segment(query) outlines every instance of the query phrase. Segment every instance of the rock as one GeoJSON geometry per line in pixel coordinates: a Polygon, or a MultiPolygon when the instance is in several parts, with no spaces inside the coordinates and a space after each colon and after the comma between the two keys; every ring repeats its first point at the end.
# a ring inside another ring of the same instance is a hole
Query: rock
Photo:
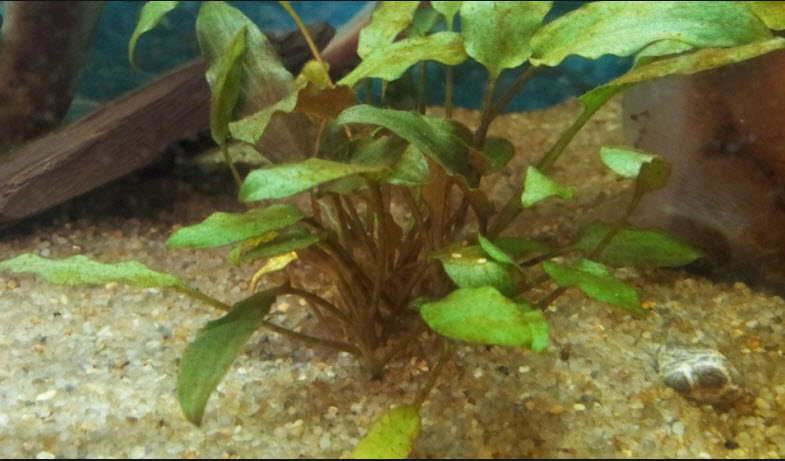
{"type": "Polygon", "coordinates": [[[668,345],[660,348],[657,354],[657,367],[664,384],[674,389],[683,395],[699,402],[717,405],[725,405],[733,403],[743,395],[743,388],[741,375],[724,355],[713,349],[683,347],[675,345],[668,345]]]}

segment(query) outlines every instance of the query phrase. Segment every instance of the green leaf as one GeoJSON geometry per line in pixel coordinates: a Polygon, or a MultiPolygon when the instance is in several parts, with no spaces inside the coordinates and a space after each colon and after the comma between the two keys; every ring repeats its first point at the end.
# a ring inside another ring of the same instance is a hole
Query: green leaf
{"type": "Polygon", "coordinates": [[[229,130],[234,138],[252,144],[256,144],[264,133],[272,117],[277,113],[289,113],[293,111],[296,106],[298,99],[298,90],[295,90],[281,100],[253,114],[234,122],[229,123],[229,130]]]}
{"type": "Polygon", "coordinates": [[[158,26],[165,15],[170,11],[176,8],[180,2],[178,1],[148,1],[141,10],[139,22],[138,22],[129,42],[128,57],[129,61],[134,68],[137,69],[134,57],[137,43],[141,35],[153,29],[158,26]]]}
{"type": "Polygon", "coordinates": [[[540,253],[549,251],[551,249],[546,245],[539,242],[527,239],[512,237],[506,237],[495,240],[494,244],[508,255],[512,255],[517,260],[535,253],[540,253]]]}
{"type": "Polygon", "coordinates": [[[502,70],[517,67],[524,63],[532,53],[530,42],[533,35],[540,27],[545,16],[550,9],[552,1],[465,1],[460,9],[461,25],[461,34],[464,40],[467,54],[485,66],[493,79],[497,79],[502,70]]]}
{"type": "Polygon", "coordinates": [[[446,273],[455,284],[462,288],[476,288],[486,286],[491,286],[507,296],[514,296],[516,292],[516,282],[512,268],[507,264],[500,263],[488,257],[480,246],[469,246],[468,247],[448,248],[433,256],[441,261],[446,273]]]}
{"type": "Polygon", "coordinates": [[[431,117],[410,112],[390,109],[382,109],[367,105],[359,105],[350,108],[343,112],[337,119],[338,123],[352,123],[371,124],[385,127],[410,143],[425,154],[429,156],[442,166],[450,173],[467,177],[472,185],[477,183],[478,177],[468,164],[468,147],[471,141],[471,133],[466,127],[454,121],[431,117]]]}
{"type": "Polygon", "coordinates": [[[421,186],[427,184],[430,178],[428,163],[422,152],[413,145],[409,145],[403,152],[398,160],[392,167],[390,172],[383,175],[382,180],[395,185],[410,186],[421,186]]]}
{"type": "Polygon", "coordinates": [[[387,47],[378,49],[369,55],[350,73],[338,82],[339,85],[355,86],[360,80],[367,78],[378,78],[388,81],[397,80],[409,68],[418,62],[432,60],[448,65],[457,65],[464,61],[467,57],[461,37],[453,32],[445,31],[422,37],[413,37],[398,41],[387,47]]]}
{"type": "MultiPolygon", "coordinates": [[[[700,250],[661,231],[648,230],[624,229],[618,232],[600,254],[596,257],[600,262],[615,267],[679,267],[690,263],[704,256],[700,250]]],[[[572,247],[587,254],[592,252],[612,228],[610,224],[596,222],[589,225],[581,231],[579,238],[572,247]]]]}
{"type": "Polygon", "coordinates": [[[738,2],[662,1],[652,2],[624,2],[601,1],[586,4],[542,27],[531,40],[533,51],[531,61],[534,65],[556,66],[568,56],[576,55],[593,60],[603,55],[630,56],[653,42],[664,40],[679,41],[695,47],[730,47],[768,39],[773,36],[766,26],[744,5],[738,2]]]}
{"type": "Polygon", "coordinates": [[[761,19],[768,28],[775,30],[781,30],[785,29],[785,3],[778,1],[747,1],[742,2],[753,11],[756,16],[761,19]]]}
{"type": "Polygon", "coordinates": [[[352,459],[403,459],[408,457],[419,434],[421,425],[421,419],[419,406],[413,405],[400,405],[384,413],[359,443],[352,454],[352,459]]]}
{"type": "Polygon", "coordinates": [[[206,2],[201,5],[196,24],[198,42],[209,66],[207,74],[208,83],[214,88],[217,78],[217,74],[213,66],[224,54],[241,29],[246,28],[246,52],[239,58],[243,76],[242,81],[242,98],[238,112],[244,114],[276,103],[292,92],[293,78],[280,61],[274,48],[254,23],[238,10],[224,2],[206,2]]]}
{"type": "Polygon", "coordinates": [[[252,201],[287,197],[328,181],[355,174],[381,171],[378,167],[373,167],[329,161],[315,158],[311,158],[302,162],[275,166],[268,168],[254,170],[247,176],[240,189],[240,201],[252,201]]]}
{"type": "Polygon", "coordinates": [[[218,212],[213,214],[201,223],[177,230],[167,241],[167,247],[172,248],[210,248],[223,246],[250,238],[262,235],[268,232],[281,229],[295,223],[304,217],[303,212],[297,207],[286,204],[276,204],[266,208],[252,210],[241,214],[218,212]]]}
{"type": "Polygon", "coordinates": [[[426,7],[416,9],[412,21],[404,31],[406,37],[424,36],[433,31],[435,27],[443,18],[435,9],[426,7]]]}
{"type": "Polygon", "coordinates": [[[687,75],[747,60],[785,47],[785,39],[777,37],[769,40],[765,40],[731,48],[713,48],[701,49],[694,52],[670,58],[666,58],[651,62],[634,68],[622,76],[585,94],[581,99],[597,92],[615,88],[624,88],[630,85],[672,75],[687,75]]]}
{"type": "Polygon", "coordinates": [[[264,235],[262,238],[251,239],[236,247],[230,252],[229,257],[230,261],[236,265],[245,264],[260,259],[291,252],[297,250],[306,248],[321,240],[320,236],[311,234],[308,230],[301,228],[291,228],[279,233],[274,231],[264,235]]]}
{"type": "Polygon", "coordinates": [[[543,264],[543,268],[550,278],[562,287],[569,287],[576,286],[589,297],[602,302],[619,307],[638,315],[643,314],[637,294],[634,288],[628,284],[599,270],[597,265],[585,263],[576,267],[571,267],[546,260],[543,264]]]}
{"type": "Polygon", "coordinates": [[[394,2],[380,2],[373,14],[371,23],[360,31],[357,49],[357,54],[364,59],[378,50],[388,48],[399,34],[411,23],[415,11],[419,5],[419,1],[398,1],[394,2]]]}
{"type": "Polygon", "coordinates": [[[619,175],[626,178],[637,178],[642,165],[651,161],[656,158],[656,155],[637,150],[621,147],[616,147],[602,146],[600,150],[600,155],[603,163],[610,169],[619,175]]]}
{"type": "Polygon", "coordinates": [[[661,41],[655,42],[645,47],[635,55],[634,66],[635,67],[647,64],[663,56],[674,55],[695,49],[692,45],[673,40],[663,40],[661,41]]]}
{"type": "Polygon", "coordinates": [[[247,28],[243,26],[234,38],[226,51],[211,67],[208,71],[215,74],[215,81],[211,89],[210,120],[211,133],[216,144],[223,145],[228,135],[228,126],[232,116],[239,97],[241,88],[242,70],[239,64],[245,51],[246,37],[247,28]]]}
{"type": "Polygon", "coordinates": [[[515,261],[500,248],[492,242],[480,234],[478,234],[478,240],[481,247],[488,255],[496,261],[503,264],[509,264],[516,265],[515,261]]]}
{"type": "Polygon", "coordinates": [[[521,199],[524,207],[529,207],[540,201],[550,197],[557,196],[563,199],[571,199],[574,195],[574,189],[563,186],[551,179],[536,168],[529,166],[526,173],[524,189],[521,199]]]}
{"type": "Polygon", "coordinates": [[[101,285],[111,282],[117,282],[143,288],[186,287],[185,283],[177,276],[152,270],[143,264],[135,261],[110,264],[101,263],[81,255],[73,256],[65,259],[55,260],[42,258],[34,254],[26,253],[0,263],[0,271],[9,271],[17,273],[29,273],[41,276],[50,283],[69,285],[87,284],[94,285],[101,285]]]}
{"type": "Polygon", "coordinates": [[[517,347],[528,347],[538,352],[543,351],[548,345],[548,329],[546,320],[542,312],[533,308],[527,303],[507,298],[491,287],[463,288],[454,291],[441,300],[424,304],[421,308],[421,315],[431,329],[442,335],[455,339],[476,343],[517,347]]]}
{"type": "Polygon", "coordinates": [[[489,174],[500,170],[505,167],[510,160],[514,157],[515,149],[511,142],[504,138],[491,137],[486,140],[483,153],[488,161],[488,167],[482,174],[489,174]]]}
{"type": "Polygon", "coordinates": [[[233,305],[228,314],[221,318],[210,322],[198,332],[194,341],[187,346],[180,363],[177,386],[178,399],[186,420],[200,426],[208,399],[220,382],[250,337],[262,324],[265,316],[269,311],[280,288],[276,288],[257,293],[233,305]]]}
{"type": "Polygon", "coordinates": [[[463,3],[462,1],[431,1],[430,3],[433,8],[438,12],[447,18],[448,20],[454,18],[455,14],[457,14],[461,7],[463,3]]]}

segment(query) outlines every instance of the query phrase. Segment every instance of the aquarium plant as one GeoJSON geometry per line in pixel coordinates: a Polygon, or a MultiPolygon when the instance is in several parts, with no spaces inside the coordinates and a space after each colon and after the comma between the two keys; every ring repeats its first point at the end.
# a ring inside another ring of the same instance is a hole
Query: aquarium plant
{"type": "MultiPolygon", "coordinates": [[[[66,284],[124,283],[143,288],[170,288],[213,306],[223,315],[202,328],[187,348],[179,365],[177,395],[186,419],[200,425],[208,399],[250,337],[259,329],[267,329],[307,344],[355,355],[371,377],[383,379],[385,366],[414,339],[432,341],[439,346],[419,394],[382,415],[354,451],[355,457],[406,457],[420,431],[420,407],[434,389],[455,341],[546,351],[549,338],[546,308],[568,288],[576,288],[589,297],[637,316],[645,315],[633,286],[614,276],[613,267],[679,267],[700,258],[700,251],[661,232],[634,228],[626,221],[643,196],[666,185],[671,167],[657,156],[622,147],[603,147],[599,153],[606,167],[635,183],[627,206],[613,222],[592,222],[560,248],[517,236],[509,225],[521,214],[547,200],[572,200],[574,188],[553,179],[548,173],[577,132],[605,102],[631,85],[673,74],[689,74],[749,59],[785,47],[785,41],[771,32],[785,28],[785,9],[777,2],[593,2],[544,24],[552,2],[380,2],[370,24],[359,35],[360,64],[336,82],[312,44],[313,58],[296,77],[284,69],[264,34],[239,11],[223,2],[204,2],[196,20],[196,33],[208,67],[206,77],[211,89],[210,130],[237,183],[240,201],[249,204],[245,213],[216,212],[202,222],[177,229],[166,243],[171,249],[227,247],[228,263],[251,267],[249,296],[239,300],[219,300],[193,288],[176,275],[156,271],[138,262],[104,263],[80,256],[55,261],[27,253],[1,263],[0,270],[37,274],[50,282],[66,284]],[[487,136],[490,125],[535,73],[574,55],[592,59],[607,55],[634,56],[634,65],[626,74],[581,96],[582,113],[539,161],[528,166],[517,189],[504,204],[493,204],[479,187],[482,178],[503,168],[516,152],[509,140],[487,136]],[[479,126],[470,128],[452,119],[453,67],[471,58],[487,68],[488,80],[479,126]],[[265,318],[281,295],[301,298],[323,327],[319,335],[291,331],[265,318]],[[413,68],[422,76],[428,65],[446,65],[445,116],[428,114],[425,80],[412,79],[413,68]],[[243,175],[231,158],[237,144],[258,147],[262,165],[243,175]],[[395,97],[397,84],[407,79],[416,83],[416,95],[407,102],[395,97]],[[286,146],[261,142],[270,132],[281,132],[302,142],[286,146]],[[496,86],[502,71],[519,72],[518,80],[507,89],[496,86]],[[369,89],[378,80],[385,95],[377,102],[369,89]],[[302,274],[317,274],[326,281],[315,288],[302,274]]],[[[138,36],[153,28],[179,2],[151,2],[146,5],[128,48],[132,60],[138,36]]],[[[280,2],[303,30],[307,32],[288,2],[280,2]]]]}

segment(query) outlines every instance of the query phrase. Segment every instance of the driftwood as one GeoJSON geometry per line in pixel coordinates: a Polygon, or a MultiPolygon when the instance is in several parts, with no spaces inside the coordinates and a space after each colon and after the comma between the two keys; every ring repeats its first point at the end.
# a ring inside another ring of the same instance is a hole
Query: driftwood
{"type": "MultiPolygon", "coordinates": [[[[0,227],[5,227],[103,185],[150,163],[167,146],[178,140],[190,137],[209,128],[209,109],[210,92],[204,76],[205,68],[204,62],[200,58],[176,70],[143,87],[114,100],[82,118],[4,154],[0,168],[0,227]]],[[[285,67],[296,72],[309,57],[295,34],[278,38],[283,48],[280,52],[285,67]]],[[[328,24],[321,24],[310,28],[319,46],[323,46],[332,38],[333,30],[328,24]]]]}

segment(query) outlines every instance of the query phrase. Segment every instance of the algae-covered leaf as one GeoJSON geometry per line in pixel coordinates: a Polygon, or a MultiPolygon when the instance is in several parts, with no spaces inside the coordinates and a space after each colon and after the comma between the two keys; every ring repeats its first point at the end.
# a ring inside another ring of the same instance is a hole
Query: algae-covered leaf
{"type": "Polygon", "coordinates": [[[475,288],[460,288],[439,301],[424,304],[420,311],[423,318],[431,329],[442,335],[455,339],[476,343],[517,347],[527,347],[539,352],[545,349],[548,343],[548,327],[543,313],[522,301],[518,301],[505,297],[494,288],[488,286],[475,288]]]}
{"type": "Polygon", "coordinates": [[[675,40],[697,47],[731,47],[772,38],[771,32],[752,12],[748,7],[739,2],[659,1],[654,2],[601,1],[588,3],[540,28],[531,40],[533,51],[531,60],[534,65],[556,66],[568,56],[573,55],[594,59],[606,54],[629,56],[652,43],[663,40],[675,40]]]}
{"type": "Polygon", "coordinates": [[[228,314],[221,318],[210,322],[198,332],[194,341],[187,346],[180,363],[177,386],[178,399],[186,419],[196,425],[200,426],[208,399],[220,382],[250,337],[262,324],[265,316],[269,311],[280,289],[276,288],[255,294],[233,305],[228,314]]]}
{"type": "Polygon", "coordinates": [[[211,89],[210,122],[211,133],[216,144],[223,145],[226,141],[228,134],[228,126],[234,112],[241,89],[242,69],[240,65],[242,57],[246,50],[246,36],[247,28],[243,27],[238,32],[228,47],[225,53],[214,62],[208,72],[214,72],[215,80],[211,89]]]}
{"type": "Polygon", "coordinates": [[[382,171],[378,167],[350,164],[314,158],[302,162],[275,166],[268,168],[254,170],[247,176],[240,189],[240,201],[252,201],[287,197],[329,181],[355,174],[377,172],[382,171]]]}
{"type": "Polygon", "coordinates": [[[129,61],[134,68],[137,68],[134,57],[137,43],[141,35],[153,29],[158,26],[166,14],[176,8],[180,2],[178,1],[148,1],[141,10],[139,22],[138,22],[129,42],[128,57],[129,61]]]}
{"type": "Polygon", "coordinates": [[[87,284],[94,285],[101,285],[111,282],[122,283],[142,288],[185,287],[185,283],[177,276],[152,270],[143,264],[135,261],[109,264],[96,261],[82,255],[78,255],[63,259],[57,260],[42,258],[34,254],[26,253],[0,263],[0,271],[10,271],[18,273],[28,273],[38,275],[51,283],[69,285],[87,284]]]}
{"type": "Polygon", "coordinates": [[[276,204],[263,209],[257,209],[242,213],[230,213],[218,212],[213,214],[201,223],[177,230],[167,241],[167,246],[171,248],[204,248],[219,247],[261,235],[271,231],[281,229],[295,223],[304,217],[303,212],[297,207],[287,204],[276,204]]]}
{"type": "Polygon", "coordinates": [[[457,65],[464,61],[467,57],[461,37],[454,32],[444,31],[421,37],[413,37],[398,41],[387,47],[376,50],[365,58],[354,70],[338,82],[341,85],[346,85],[352,87],[364,78],[378,78],[388,81],[396,80],[408,69],[415,64],[422,61],[432,60],[448,65],[457,65]]]}
{"type": "Polygon", "coordinates": [[[397,135],[408,141],[418,149],[441,165],[450,173],[466,177],[472,185],[477,183],[478,176],[471,168],[468,161],[468,148],[471,138],[471,134],[468,128],[454,121],[417,114],[412,112],[389,109],[382,109],[367,105],[359,105],[350,108],[343,112],[337,119],[337,123],[352,123],[371,124],[384,127],[392,131],[397,135]]]}
{"type": "Polygon", "coordinates": [[[769,28],[775,30],[781,30],[785,29],[785,3],[778,1],[746,1],[742,2],[753,11],[764,23],[769,28]]]}
{"type": "Polygon", "coordinates": [[[621,176],[627,178],[637,178],[641,168],[642,164],[652,161],[656,155],[628,148],[603,146],[600,150],[601,159],[605,166],[621,176]]]}
{"type": "Polygon", "coordinates": [[[529,166],[526,173],[524,185],[524,191],[521,198],[522,203],[525,207],[529,207],[540,201],[550,197],[556,196],[565,199],[571,199],[574,195],[574,189],[562,185],[553,180],[541,172],[536,167],[529,166]]]}
{"type": "Polygon", "coordinates": [[[588,296],[599,301],[616,306],[639,315],[645,313],[642,309],[635,289],[628,284],[614,277],[600,272],[596,264],[581,264],[572,267],[546,260],[543,264],[543,268],[550,278],[562,287],[577,287],[588,296]]]}
{"type": "MultiPolygon", "coordinates": [[[[613,238],[596,258],[601,262],[613,267],[679,267],[690,263],[704,256],[700,250],[663,232],[654,230],[622,229],[613,238]]],[[[612,228],[611,224],[596,222],[589,225],[581,231],[579,239],[573,244],[574,248],[588,254],[592,252],[612,228]]]]}
{"type": "Polygon", "coordinates": [[[364,59],[380,49],[387,49],[395,39],[411,22],[419,3],[418,1],[397,1],[395,2],[380,2],[373,14],[371,23],[360,31],[357,49],[357,54],[364,59]]]}
{"type": "Polygon", "coordinates": [[[384,413],[371,428],[368,433],[358,444],[352,454],[352,459],[403,459],[408,457],[419,434],[421,423],[421,419],[419,406],[413,405],[400,405],[384,413]]]}
{"type": "Polygon", "coordinates": [[[514,296],[516,285],[513,270],[508,264],[500,263],[489,257],[481,247],[477,246],[468,246],[470,247],[449,248],[433,256],[441,261],[446,273],[455,284],[462,288],[476,288],[486,286],[491,286],[507,296],[514,296]]]}
{"type": "Polygon", "coordinates": [[[519,67],[528,59],[532,51],[530,44],[531,37],[540,27],[545,16],[550,9],[552,1],[465,1],[460,9],[461,27],[461,36],[463,37],[467,54],[487,68],[492,79],[497,79],[503,69],[519,67]]]}
{"type": "Polygon", "coordinates": [[[230,252],[229,257],[230,261],[236,265],[243,264],[263,258],[279,255],[306,248],[320,241],[322,237],[312,234],[308,230],[301,228],[291,228],[279,233],[277,232],[271,232],[272,235],[260,241],[241,245],[236,247],[230,252]]]}
{"type": "Polygon", "coordinates": [[[481,247],[486,253],[496,261],[500,263],[507,264],[516,264],[515,261],[500,248],[492,242],[480,234],[478,234],[478,240],[481,247]]]}

